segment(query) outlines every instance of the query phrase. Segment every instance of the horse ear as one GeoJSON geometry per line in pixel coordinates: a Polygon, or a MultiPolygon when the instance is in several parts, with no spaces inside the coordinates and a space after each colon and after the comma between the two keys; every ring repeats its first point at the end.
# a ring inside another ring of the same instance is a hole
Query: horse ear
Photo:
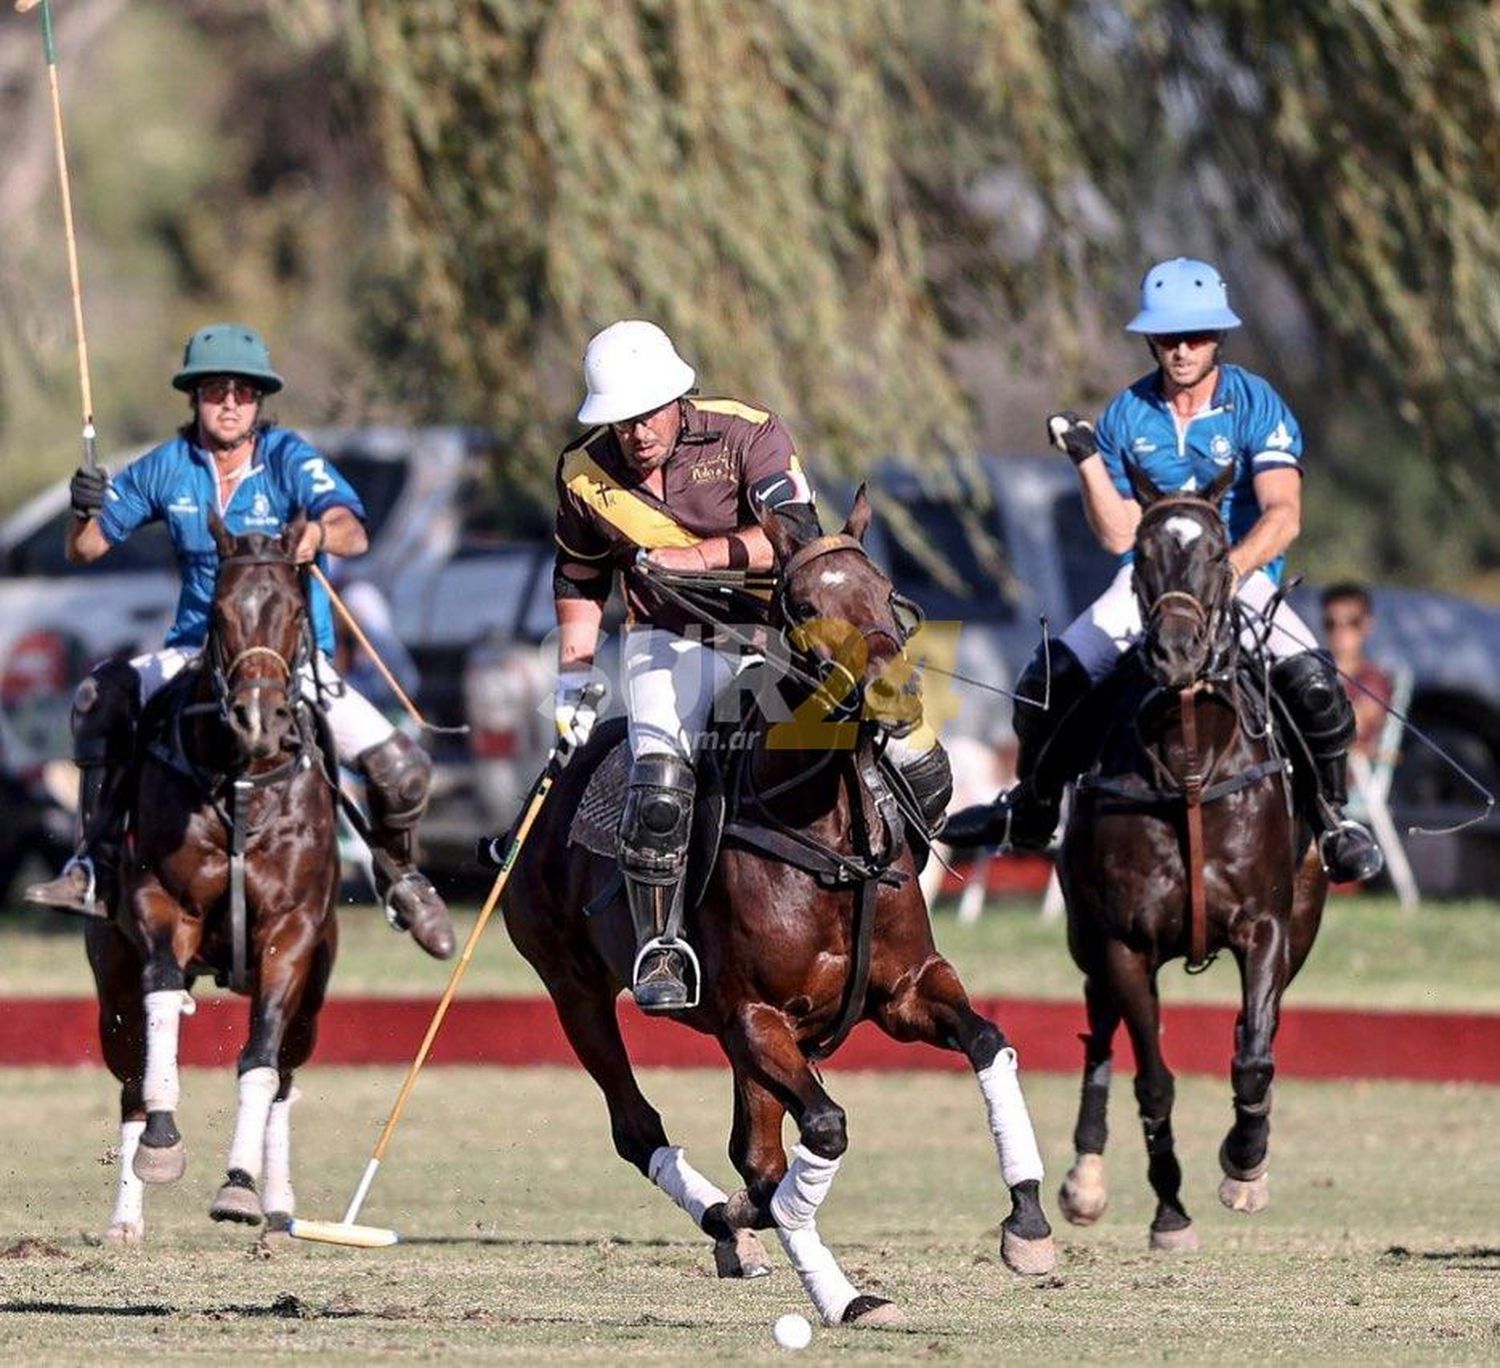
{"type": "Polygon", "coordinates": [[[294,552],[300,541],[308,521],[305,510],[298,510],[291,521],[283,530],[279,539],[281,549],[289,556],[294,552]]]}
{"type": "Polygon", "coordinates": [[[208,529],[213,539],[220,558],[226,558],[232,554],[234,547],[234,538],[229,532],[217,512],[211,510],[208,515],[208,529]]]}
{"type": "Polygon", "coordinates": [[[1162,497],[1162,492],[1150,477],[1139,465],[1132,461],[1125,461],[1128,476],[1137,501],[1145,508],[1162,497]]]}
{"type": "Polygon", "coordinates": [[[760,524],[770,543],[778,565],[785,565],[803,542],[791,521],[784,519],[775,509],[764,509],[760,516],[760,524]]]}
{"type": "Polygon", "coordinates": [[[1217,507],[1225,494],[1233,483],[1238,473],[1237,467],[1232,463],[1224,468],[1203,493],[1202,497],[1208,502],[1217,507]]]}
{"type": "Polygon", "coordinates": [[[847,520],[843,530],[845,534],[853,537],[862,544],[872,518],[872,511],[866,492],[866,484],[862,482],[857,491],[847,520]]]}

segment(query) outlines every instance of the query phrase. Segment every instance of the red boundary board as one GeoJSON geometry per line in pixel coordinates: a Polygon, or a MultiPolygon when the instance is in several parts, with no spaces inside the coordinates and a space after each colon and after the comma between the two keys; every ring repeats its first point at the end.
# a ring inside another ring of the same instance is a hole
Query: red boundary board
{"type": "MultiPolygon", "coordinates": [[[[1307,1007],[1284,1012],[1275,1052],[1278,1075],[1286,1077],[1396,1079],[1500,1083],[1500,1014],[1369,1011],[1307,1007]]],[[[514,1066],[576,1064],[548,999],[487,997],[455,1001],[433,1051],[433,1063],[514,1066]]],[[[433,1002],[414,998],[345,997],[332,999],[321,1014],[315,1065],[400,1065],[411,1061],[431,1016],[433,1002]]],[[[96,1003],[86,998],[0,1000],[0,1066],[81,1066],[101,1064],[96,1003]]],[[[1023,1069],[1072,1072],[1081,1068],[1082,1052],[1077,1036],[1086,1026],[1081,1002],[995,999],[976,1001],[976,1007],[999,1024],[1018,1049],[1023,1069]]],[[[1164,1008],[1164,1048],[1173,1071],[1228,1076],[1235,1012],[1231,1006],[1171,1005],[1164,1008]]],[[[624,1002],[619,1012],[632,1059],[640,1067],[715,1067],[723,1063],[715,1042],[672,1022],[645,1018],[624,1002]]],[[[182,1061],[194,1065],[229,1065],[244,1042],[248,1004],[224,995],[200,1001],[195,1016],[183,1023],[182,1061]]],[[[831,1063],[837,1069],[888,1070],[966,1067],[961,1056],[919,1045],[898,1045],[868,1023],[859,1026],[831,1063]]],[[[1116,1042],[1120,1067],[1131,1066],[1128,1038],[1122,1028],[1116,1042]]]]}

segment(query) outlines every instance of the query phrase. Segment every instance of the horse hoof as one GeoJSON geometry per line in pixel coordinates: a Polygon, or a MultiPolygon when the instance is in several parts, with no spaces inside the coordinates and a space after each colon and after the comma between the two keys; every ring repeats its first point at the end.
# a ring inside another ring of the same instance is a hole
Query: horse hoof
{"type": "Polygon", "coordinates": [[[1268,1173],[1269,1157],[1266,1153],[1259,1162],[1247,1168],[1237,1167],[1229,1157],[1227,1138],[1221,1145],[1218,1156],[1222,1173],[1227,1177],[1245,1182],[1251,1182],[1261,1178],[1268,1173]]]}
{"type": "Polygon", "coordinates": [[[130,1221],[118,1221],[110,1224],[103,1237],[107,1244],[118,1246],[132,1246],[141,1244],[144,1239],[144,1226],[142,1222],[130,1221]]]}
{"type": "Polygon", "coordinates": [[[1189,1224],[1174,1230],[1159,1230],[1152,1227],[1149,1237],[1149,1247],[1154,1251],[1174,1253],[1186,1253],[1199,1251],[1200,1246],[1198,1235],[1190,1222],[1189,1224]]]}
{"type": "Polygon", "coordinates": [[[132,1162],[133,1173],[143,1182],[150,1184],[168,1184],[181,1180],[186,1168],[185,1146],[180,1139],[173,1144],[163,1147],[150,1147],[143,1143],[137,1147],[132,1162]]]}
{"type": "Polygon", "coordinates": [[[1107,1186],[1102,1154],[1079,1154],[1059,1190],[1058,1196],[1059,1206],[1066,1220],[1077,1226],[1093,1225],[1104,1213],[1108,1202],[1107,1186]]]}
{"type": "Polygon", "coordinates": [[[840,1323],[846,1326],[865,1328],[886,1328],[902,1325],[905,1320],[904,1314],[897,1305],[886,1299],[867,1294],[855,1297],[844,1310],[840,1323]]]}
{"type": "Polygon", "coordinates": [[[1057,1260],[1054,1243],[1051,1235],[1029,1239],[1017,1235],[1002,1225],[1001,1253],[1003,1261],[1012,1272],[1025,1276],[1037,1276],[1049,1273],[1055,1268],[1057,1260]]]}
{"type": "Polygon", "coordinates": [[[213,1220],[255,1225],[262,1223],[263,1215],[259,1196],[249,1175],[239,1170],[232,1170],[218,1192],[210,1209],[210,1215],[213,1220]]]}
{"type": "Polygon", "coordinates": [[[1219,1186],[1219,1197],[1224,1206],[1230,1210],[1250,1214],[1255,1214],[1265,1209],[1269,1202],[1268,1178],[1263,1168],[1259,1175],[1249,1181],[1226,1175],[1219,1186]]]}
{"type": "Polygon", "coordinates": [[[715,1241],[714,1255],[717,1277],[722,1278],[752,1279],[769,1275],[771,1271],[765,1250],[758,1236],[750,1230],[737,1229],[732,1237],[715,1241]]]}

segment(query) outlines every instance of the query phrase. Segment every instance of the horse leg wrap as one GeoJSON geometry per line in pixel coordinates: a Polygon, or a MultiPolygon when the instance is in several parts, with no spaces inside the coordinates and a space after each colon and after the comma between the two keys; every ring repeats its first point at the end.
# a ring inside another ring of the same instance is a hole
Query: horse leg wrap
{"type": "Polygon", "coordinates": [[[681,1146],[661,1146],[652,1153],[648,1166],[648,1175],[651,1181],[676,1203],[701,1229],[704,1216],[709,1208],[727,1201],[726,1194],[686,1161],[681,1146]]]}
{"type": "Polygon", "coordinates": [[[145,1185],[133,1170],[133,1160],[146,1124],[144,1120],[122,1121],[120,1133],[119,1158],[119,1180],[114,1208],[110,1220],[110,1230],[118,1230],[123,1238],[128,1238],[128,1231],[140,1232],[144,1225],[143,1197],[145,1185]]]}
{"type": "Polygon", "coordinates": [[[229,1170],[241,1170],[253,1180],[258,1179],[261,1173],[270,1112],[280,1084],[278,1070],[268,1067],[257,1067],[249,1070],[239,1076],[237,1118],[227,1166],[229,1170]]]}
{"type": "Polygon", "coordinates": [[[295,1211],[295,1201],[291,1179],[291,1108],[302,1094],[294,1088],[286,1097],[275,1100],[270,1108],[265,1130],[262,1205],[267,1216],[276,1215],[291,1216],[295,1211]]]}
{"type": "Polygon", "coordinates": [[[801,1144],[794,1147],[792,1161],[771,1199],[770,1206],[780,1241],[790,1262],[826,1325],[840,1324],[844,1311],[858,1294],[818,1235],[815,1222],[816,1212],[827,1195],[841,1159],[820,1157],[801,1144]]]}
{"type": "Polygon", "coordinates": [[[813,1223],[818,1209],[825,1198],[841,1162],[839,1158],[823,1158],[800,1143],[792,1149],[792,1161],[773,1194],[770,1204],[771,1213],[778,1227],[794,1230],[813,1223]]]}
{"type": "Polygon", "coordinates": [[[178,1049],[180,1017],[184,1014],[185,991],[179,989],[164,989],[146,993],[144,998],[146,1021],[146,1060],[143,1083],[143,1100],[147,1112],[175,1112],[180,1096],[178,1049]]]}
{"type": "Polygon", "coordinates": [[[1032,1124],[1018,1079],[1016,1051],[1008,1046],[998,1053],[993,1061],[975,1074],[986,1105],[989,1127],[995,1143],[1003,1180],[1009,1189],[1022,1182],[1043,1180],[1043,1167],[1032,1124]]]}

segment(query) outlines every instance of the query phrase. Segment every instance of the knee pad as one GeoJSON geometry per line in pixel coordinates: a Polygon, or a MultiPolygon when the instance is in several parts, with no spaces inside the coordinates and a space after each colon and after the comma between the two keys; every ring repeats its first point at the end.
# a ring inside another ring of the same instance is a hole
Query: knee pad
{"type": "Polygon", "coordinates": [[[695,784],[692,768],[676,755],[647,755],[633,762],[620,828],[620,854],[622,867],[631,874],[647,880],[676,880],[685,862],[689,843],[695,784]]]}
{"type": "Polygon", "coordinates": [[[354,763],[367,782],[367,796],[372,818],[379,824],[391,829],[400,830],[416,826],[426,809],[430,789],[432,762],[426,752],[406,734],[396,732],[390,739],[361,753],[354,763]]]}
{"type": "Polygon", "coordinates": [[[71,720],[74,742],[74,758],[79,767],[129,764],[140,707],[140,683],[135,670],[125,661],[107,661],[94,669],[78,686],[73,701],[71,720]]]}
{"type": "Polygon", "coordinates": [[[1047,654],[1039,649],[1033,655],[1017,680],[1014,691],[1018,698],[1013,705],[1012,724],[1019,744],[1030,745],[1054,734],[1063,717],[1093,687],[1087,671],[1076,655],[1059,640],[1053,640],[1050,649],[1050,683],[1047,654]],[[1045,710],[1039,705],[1046,698],[1049,705],[1045,710]]]}
{"type": "Polygon", "coordinates": [[[1340,757],[1353,741],[1356,730],[1355,714],[1332,659],[1325,650],[1304,652],[1277,663],[1271,671],[1272,686],[1282,699],[1315,759],[1340,757]]]}

